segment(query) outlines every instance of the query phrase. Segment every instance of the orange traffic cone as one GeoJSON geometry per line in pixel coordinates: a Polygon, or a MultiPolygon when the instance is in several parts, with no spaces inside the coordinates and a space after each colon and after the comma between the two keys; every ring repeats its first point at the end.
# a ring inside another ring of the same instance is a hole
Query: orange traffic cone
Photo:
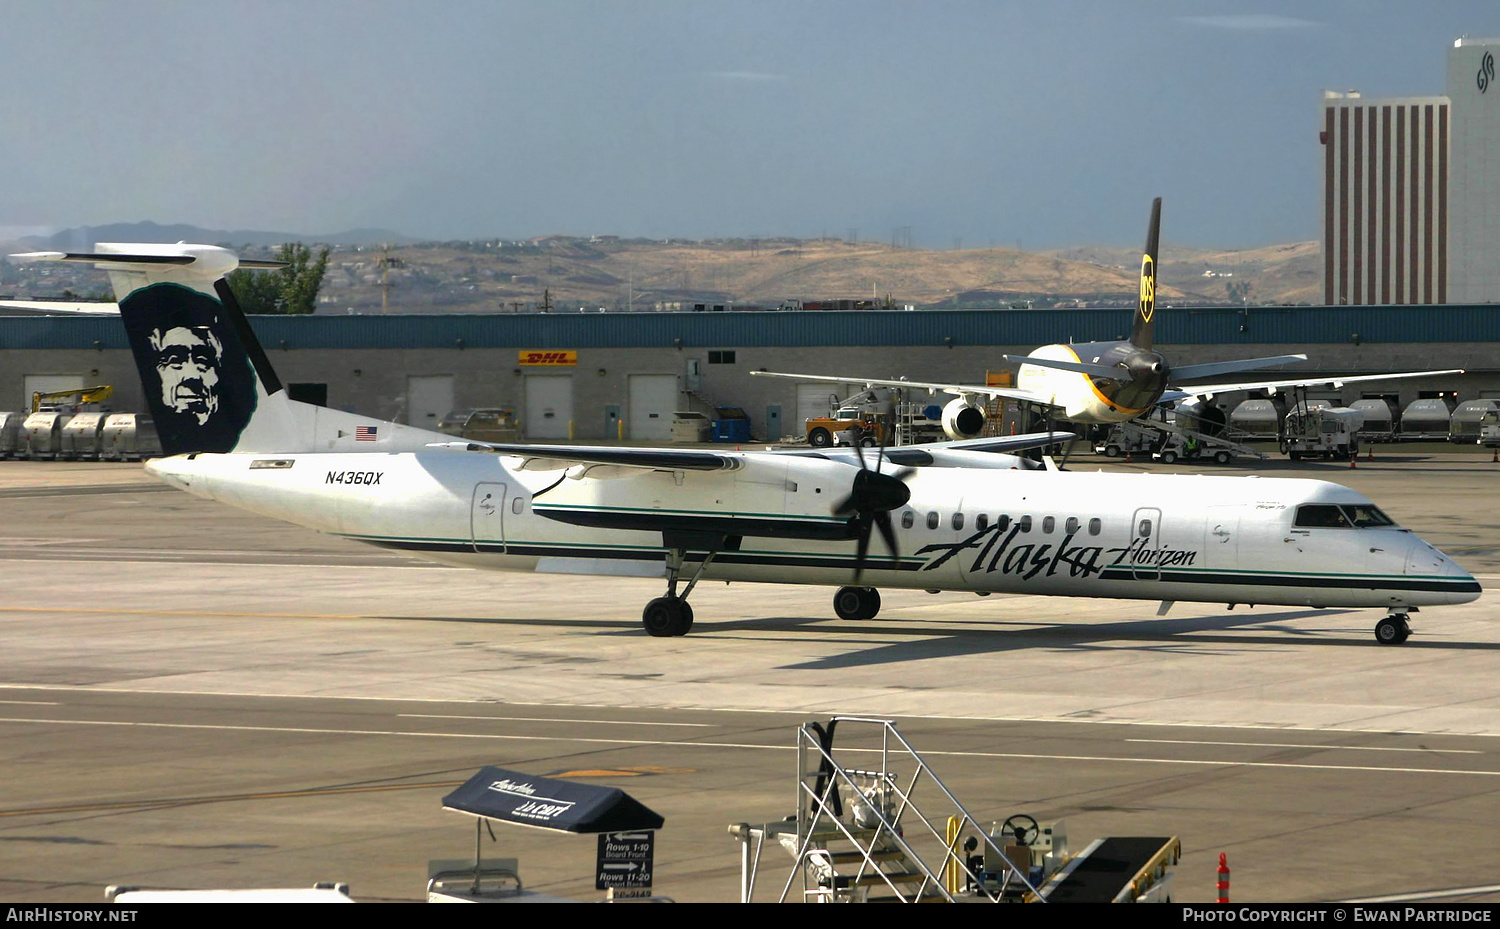
{"type": "Polygon", "coordinates": [[[1221,853],[1219,857],[1219,863],[1217,871],[1217,904],[1229,904],[1230,870],[1227,865],[1226,853],[1221,853]]]}

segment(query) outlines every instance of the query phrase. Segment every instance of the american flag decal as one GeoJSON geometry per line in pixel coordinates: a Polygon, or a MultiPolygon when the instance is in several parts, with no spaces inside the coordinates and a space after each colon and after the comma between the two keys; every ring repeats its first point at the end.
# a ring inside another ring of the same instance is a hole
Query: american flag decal
{"type": "Polygon", "coordinates": [[[373,426],[357,426],[355,430],[355,437],[356,441],[377,441],[377,427],[373,426]]]}

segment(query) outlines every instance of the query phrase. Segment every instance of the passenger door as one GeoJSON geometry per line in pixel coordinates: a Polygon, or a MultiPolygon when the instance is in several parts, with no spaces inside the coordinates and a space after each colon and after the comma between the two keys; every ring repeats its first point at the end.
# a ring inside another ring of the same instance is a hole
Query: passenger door
{"type": "Polygon", "coordinates": [[[1161,543],[1161,512],[1159,508],[1143,507],[1136,510],[1133,518],[1131,548],[1134,553],[1132,557],[1132,567],[1133,577],[1138,580],[1160,580],[1161,572],[1159,557],[1159,551],[1161,543]]]}
{"type": "Polygon", "coordinates": [[[1241,508],[1239,504],[1227,505],[1213,505],[1206,507],[1203,513],[1204,520],[1202,546],[1205,567],[1220,570],[1234,570],[1238,569],[1239,533],[1241,508]]]}
{"type": "Polygon", "coordinates": [[[507,503],[508,485],[503,483],[484,482],[476,485],[472,498],[471,515],[471,541],[476,553],[505,553],[503,516],[507,503]]]}

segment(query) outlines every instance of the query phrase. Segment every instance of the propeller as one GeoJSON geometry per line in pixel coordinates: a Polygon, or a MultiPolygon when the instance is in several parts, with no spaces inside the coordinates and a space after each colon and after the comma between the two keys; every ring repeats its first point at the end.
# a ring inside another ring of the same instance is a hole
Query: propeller
{"type": "Polygon", "coordinates": [[[910,491],[904,480],[911,472],[908,468],[899,473],[881,474],[886,440],[893,417],[888,411],[884,418],[876,462],[873,470],[868,467],[859,442],[853,444],[860,469],[853,479],[848,495],[833,508],[836,516],[853,516],[851,524],[856,533],[857,543],[854,580],[856,587],[862,578],[873,531],[878,528],[894,562],[900,558],[890,512],[905,505],[910,498],[910,491]]]}

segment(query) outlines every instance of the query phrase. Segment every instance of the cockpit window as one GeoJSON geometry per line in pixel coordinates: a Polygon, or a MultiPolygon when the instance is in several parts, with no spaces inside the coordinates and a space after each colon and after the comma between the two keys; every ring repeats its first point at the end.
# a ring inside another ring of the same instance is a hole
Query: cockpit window
{"type": "Polygon", "coordinates": [[[1351,528],[1351,524],[1340,507],[1336,505],[1318,504],[1301,505],[1297,510],[1294,525],[1299,528],[1351,528]]]}
{"type": "Polygon", "coordinates": [[[1353,525],[1358,528],[1369,528],[1395,526],[1395,522],[1374,505],[1364,504],[1355,505],[1347,504],[1341,507],[1353,525]]]}

